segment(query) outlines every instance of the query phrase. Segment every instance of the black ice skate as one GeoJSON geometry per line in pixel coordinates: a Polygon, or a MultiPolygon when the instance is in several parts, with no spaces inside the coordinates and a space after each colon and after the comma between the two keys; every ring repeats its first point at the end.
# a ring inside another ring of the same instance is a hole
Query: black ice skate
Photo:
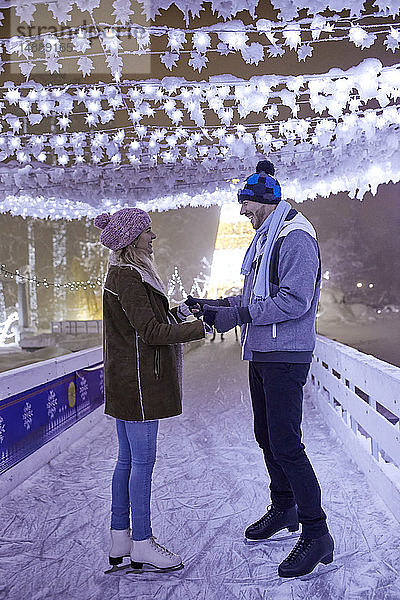
{"type": "Polygon", "coordinates": [[[299,522],[296,506],[283,510],[278,510],[271,504],[267,509],[267,513],[257,521],[248,527],[245,532],[246,539],[253,541],[257,541],[264,540],[269,538],[279,531],[287,528],[291,532],[297,531],[299,528],[299,522]]]}
{"type": "Polygon", "coordinates": [[[311,573],[319,563],[330,564],[333,560],[334,541],[331,535],[328,533],[317,539],[309,539],[305,538],[301,535],[295,546],[285,560],[279,565],[278,572],[279,576],[284,577],[297,577],[311,573]]]}

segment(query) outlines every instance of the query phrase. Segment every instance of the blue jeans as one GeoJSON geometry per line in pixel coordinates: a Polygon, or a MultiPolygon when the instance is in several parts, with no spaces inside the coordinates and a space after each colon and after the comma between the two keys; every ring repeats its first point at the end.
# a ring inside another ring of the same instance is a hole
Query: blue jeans
{"type": "Polygon", "coordinates": [[[118,530],[128,529],[130,525],[130,509],[132,516],[132,539],[138,541],[146,539],[152,536],[150,516],[150,503],[152,474],[156,458],[156,448],[158,427],[159,421],[123,421],[116,418],[116,424],[119,446],[118,457],[112,481],[111,529],[118,530]]]}

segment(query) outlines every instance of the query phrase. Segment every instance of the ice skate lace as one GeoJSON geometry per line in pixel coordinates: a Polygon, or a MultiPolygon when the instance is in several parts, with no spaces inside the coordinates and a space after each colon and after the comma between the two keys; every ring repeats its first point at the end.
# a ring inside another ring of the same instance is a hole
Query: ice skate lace
{"type": "Polygon", "coordinates": [[[273,506],[272,504],[267,507],[267,513],[257,521],[254,525],[256,527],[262,527],[262,528],[271,522],[276,516],[278,512],[273,506]]]}
{"type": "Polygon", "coordinates": [[[303,559],[313,544],[313,540],[302,538],[301,535],[296,544],[285,560],[285,563],[289,564],[293,564],[302,559],[303,559]]]}
{"type": "Polygon", "coordinates": [[[167,556],[172,557],[175,555],[167,549],[162,546],[155,541],[155,536],[152,537],[151,538],[150,537],[153,548],[158,552],[167,556]]]}

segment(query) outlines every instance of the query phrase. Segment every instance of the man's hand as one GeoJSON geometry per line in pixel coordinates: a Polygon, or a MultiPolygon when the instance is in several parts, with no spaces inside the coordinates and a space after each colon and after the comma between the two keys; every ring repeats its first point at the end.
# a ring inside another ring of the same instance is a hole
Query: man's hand
{"type": "Polygon", "coordinates": [[[203,306],[206,304],[212,306],[229,306],[229,302],[224,298],[219,299],[197,298],[190,295],[186,298],[185,303],[193,315],[197,317],[202,316],[203,312],[203,306]]]}
{"type": "Polygon", "coordinates": [[[197,298],[190,295],[189,294],[185,302],[190,306],[190,304],[199,304],[202,309],[203,305],[207,304],[213,306],[225,306],[223,305],[229,306],[229,304],[226,300],[222,298],[218,299],[200,298],[197,298]]]}
{"type": "Polygon", "coordinates": [[[207,324],[216,328],[217,332],[222,333],[226,332],[241,324],[241,319],[237,307],[231,307],[211,306],[204,303],[203,310],[203,319],[207,324]]]}

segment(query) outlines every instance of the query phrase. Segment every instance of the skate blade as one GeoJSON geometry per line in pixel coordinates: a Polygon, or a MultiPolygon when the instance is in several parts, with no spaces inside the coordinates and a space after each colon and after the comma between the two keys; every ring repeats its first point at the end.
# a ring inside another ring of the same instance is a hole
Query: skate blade
{"type": "Polygon", "coordinates": [[[327,566],[319,564],[312,572],[307,574],[293,577],[280,577],[284,581],[290,581],[297,580],[306,581],[311,580],[326,574],[336,571],[340,568],[340,565],[331,565],[327,566]]]}
{"type": "Polygon", "coordinates": [[[130,567],[130,563],[128,563],[124,565],[115,565],[105,571],[104,570],[104,574],[110,574],[114,573],[123,572],[130,567]]]}
{"type": "Polygon", "coordinates": [[[142,568],[138,569],[132,569],[126,572],[127,574],[132,573],[130,574],[153,573],[168,573],[178,571],[184,568],[183,562],[175,567],[165,568],[160,568],[153,565],[148,564],[144,564],[142,568]]]}
{"type": "Polygon", "coordinates": [[[302,576],[295,578],[304,581],[310,580],[328,573],[330,573],[334,571],[336,571],[341,567],[338,565],[334,565],[330,566],[319,566],[318,569],[313,571],[312,573],[302,576]]]}
{"type": "Polygon", "coordinates": [[[278,532],[271,537],[257,540],[252,540],[245,537],[245,543],[249,545],[254,545],[269,542],[279,542],[296,538],[299,536],[299,531],[294,532],[285,532],[287,533],[278,532]]]}

